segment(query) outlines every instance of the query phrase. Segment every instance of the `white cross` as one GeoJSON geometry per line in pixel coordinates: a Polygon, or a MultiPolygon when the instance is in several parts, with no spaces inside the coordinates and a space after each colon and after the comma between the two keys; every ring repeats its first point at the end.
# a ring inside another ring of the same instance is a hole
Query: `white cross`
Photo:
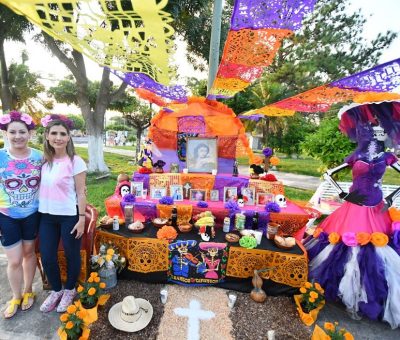
{"type": "Polygon", "coordinates": [[[186,183],[184,186],[184,188],[186,191],[186,192],[185,196],[188,197],[189,195],[189,190],[191,189],[191,185],[190,183],[186,183]]]}
{"type": "Polygon", "coordinates": [[[208,320],[215,317],[215,314],[211,311],[202,310],[200,302],[196,300],[191,300],[188,308],[175,308],[174,311],[176,315],[184,317],[188,317],[188,321],[187,340],[200,340],[200,320],[208,320]]]}

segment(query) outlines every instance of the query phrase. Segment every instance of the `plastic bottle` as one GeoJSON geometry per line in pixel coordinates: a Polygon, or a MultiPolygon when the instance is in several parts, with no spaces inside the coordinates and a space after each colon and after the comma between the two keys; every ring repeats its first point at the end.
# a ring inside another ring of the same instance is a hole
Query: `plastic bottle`
{"type": "Polygon", "coordinates": [[[119,229],[119,216],[117,215],[113,217],[113,224],[112,226],[113,230],[118,231],[119,229]]]}

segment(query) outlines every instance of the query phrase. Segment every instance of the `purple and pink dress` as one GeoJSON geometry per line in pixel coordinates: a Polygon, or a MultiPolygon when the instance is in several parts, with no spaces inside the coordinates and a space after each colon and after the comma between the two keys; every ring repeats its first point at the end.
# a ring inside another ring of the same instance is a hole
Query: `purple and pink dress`
{"type": "Polygon", "coordinates": [[[349,192],[357,192],[365,197],[362,206],[345,201],[343,205],[323,221],[314,235],[305,241],[305,246],[308,251],[309,259],[309,278],[319,283],[324,287],[327,300],[336,300],[340,298],[349,311],[362,314],[372,319],[381,319],[387,321],[393,329],[400,326],[400,230],[393,230],[391,219],[388,212],[383,210],[384,204],[382,200],[381,181],[387,167],[398,161],[392,153],[382,153],[381,156],[371,161],[351,156],[345,161],[352,167],[353,184],[349,192]]]}

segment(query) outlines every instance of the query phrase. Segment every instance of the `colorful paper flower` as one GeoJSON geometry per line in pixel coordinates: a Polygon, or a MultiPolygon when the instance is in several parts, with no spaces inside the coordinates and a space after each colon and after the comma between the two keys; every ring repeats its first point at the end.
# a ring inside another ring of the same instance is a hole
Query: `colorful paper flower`
{"type": "Polygon", "coordinates": [[[330,233],[328,238],[330,243],[333,244],[337,244],[340,240],[340,235],[338,233],[334,232],[330,233]]]}
{"type": "Polygon", "coordinates": [[[342,242],[348,246],[353,247],[357,246],[358,244],[356,237],[356,234],[353,232],[347,232],[342,235],[342,242]]]}
{"type": "Polygon", "coordinates": [[[198,201],[197,206],[198,207],[202,208],[206,208],[208,207],[208,203],[204,201],[198,201]]]}
{"type": "Polygon", "coordinates": [[[323,229],[319,227],[315,229],[313,235],[314,238],[320,237],[319,236],[323,230],[323,229]]]}
{"type": "Polygon", "coordinates": [[[267,147],[263,149],[262,152],[263,153],[265,157],[271,157],[273,154],[273,150],[271,148],[267,147]]]}
{"type": "Polygon", "coordinates": [[[129,194],[131,193],[127,194],[122,198],[122,200],[123,202],[128,203],[134,203],[136,200],[136,196],[133,194],[129,194]]]}
{"type": "Polygon", "coordinates": [[[174,202],[173,198],[170,196],[163,196],[159,201],[160,204],[168,205],[172,205],[174,202]]]}
{"type": "Polygon", "coordinates": [[[366,245],[367,244],[371,241],[371,235],[368,233],[364,232],[360,232],[356,234],[356,239],[358,244],[362,246],[366,245]]]}
{"type": "Polygon", "coordinates": [[[0,118],[0,123],[6,125],[11,122],[11,119],[9,114],[4,114],[6,115],[2,115],[0,118]]]}
{"type": "Polygon", "coordinates": [[[371,243],[375,246],[379,247],[386,246],[389,240],[388,236],[386,234],[378,232],[376,232],[371,234],[371,243]]]}
{"type": "Polygon", "coordinates": [[[279,213],[281,210],[280,206],[276,203],[274,202],[270,202],[265,205],[265,211],[270,212],[274,212],[279,213]]]}

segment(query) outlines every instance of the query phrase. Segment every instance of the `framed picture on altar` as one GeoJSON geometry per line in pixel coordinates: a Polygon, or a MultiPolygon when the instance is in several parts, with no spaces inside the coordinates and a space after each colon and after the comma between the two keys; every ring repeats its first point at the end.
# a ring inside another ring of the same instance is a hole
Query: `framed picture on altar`
{"type": "Polygon", "coordinates": [[[153,199],[160,199],[165,196],[166,196],[167,193],[165,192],[167,191],[166,188],[160,187],[152,187],[150,191],[150,198],[153,199]]]}
{"type": "Polygon", "coordinates": [[[195,201],[206,201],[207,190],[201,189],[190,189],[190,200],[195,201]]]}
{"type": "Polygon", "coordinates": [[[175,201],[183,201],[183,186],[181,185],[170,185],[170,195],[173,199],[175,201]]]}
{"type": "Polygon", "coordinates": [[[236,201],[237,199],[237,187],[224,187],[224,193],[223,202],[227,202],[232,199],[236,201]]]}
{"type": "Polygon", "coordinates": [[[219,201],[219,190],[211,190],[210,193],[210,201],[219,201]]]}
{"type": "Polygon", "coordinates": [[[198,172],[212,173],[212,170],[218,168],[217,143],[217,138],[200,138],[188,137],[187,141],[186,154],[186,167],[189,173],[200,173],[198,172]]]}
{"type": "Polygon", "coordinates": [[[138,197],[141,197],[143,192],[143,182],[131,182],[131,193],[138,197]]]}
{"type": "Polygon", "coordinates": [[[241,189],[241,193],[243,197],[246,206],[247,205],[255,205],[256,203],[255,187],[245,187],[241,189]]]}
{"type": "Polygon", "coordinates": [[[257,205],[265,205],[271,202],[274,202],[274,194],[268,193],[257,193],[257,197],[256,202],[257,205]]]}

